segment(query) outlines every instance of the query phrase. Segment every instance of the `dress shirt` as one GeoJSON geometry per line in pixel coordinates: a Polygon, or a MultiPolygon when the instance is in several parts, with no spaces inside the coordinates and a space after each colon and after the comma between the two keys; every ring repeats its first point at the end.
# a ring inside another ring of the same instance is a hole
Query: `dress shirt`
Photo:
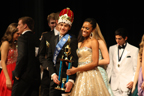
{"type": "Polygon", "coordinates": [[[59,34],[59,31],[55,28],[54,27],[54,32],[55,36],[59,34]]]}
{"type": "Polygon", "coordinates": [[[30,30],[24,30],[26,31],[22,32],[22,35],[29,31],[32,31],[30,30]]]}
{"type": "Polygon", "coordinates": [[[125,43],[122,45],[118,45],[122,47],[123,46],[124,46],[124,48],[120,48],[119,51],[119,56],[120,58],[122,54],[126,46],[126,43],[125,43]]]}

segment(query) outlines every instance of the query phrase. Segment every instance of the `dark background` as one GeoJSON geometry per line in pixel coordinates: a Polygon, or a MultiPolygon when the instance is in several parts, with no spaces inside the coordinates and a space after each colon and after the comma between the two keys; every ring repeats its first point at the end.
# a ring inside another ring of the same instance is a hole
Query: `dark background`
{"type": "Polygon", "coordinates": [[[108,47],[112,45],[116,44],[114,34],[115,30],[122,27],[127,29],[128,33],[128,42],[138,47],[141,40],[142,34],[144,33],[143,28],[144,24],[143,15],[142,11],[143,12],[140,2],[139,4],[135,2],[123,0],[72,0],[6,0],[2,2],[1,3],[0,11],[1,17],[1,26],[0,30],[1,34],[0,33],[0,38],[2,37],[8,25],[13,22],[18,22],[18,18],[22,17],[23,16],[28,16],[32,17],[35,21],[35,27],[36,37],[39,38],[42,32],[49,30],[47,23],[47,15],[53,12],[57,12],[60,11],[65,8],[68,7],[74,12],[74,20],[71,32],[77,36],[82,25],[84,20],[89,17],[95,18],[99,24],[100,27],[103,35],[107,43],[108,47]]]}

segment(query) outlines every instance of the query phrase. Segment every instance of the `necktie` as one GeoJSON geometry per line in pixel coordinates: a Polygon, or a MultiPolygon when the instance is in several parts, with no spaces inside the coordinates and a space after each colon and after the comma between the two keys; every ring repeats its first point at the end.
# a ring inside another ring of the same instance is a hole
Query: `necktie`
{"type": "Polygon", "coordinates": [[[59,42],[61,40],[62,36],[59,36],[59,42]]]}

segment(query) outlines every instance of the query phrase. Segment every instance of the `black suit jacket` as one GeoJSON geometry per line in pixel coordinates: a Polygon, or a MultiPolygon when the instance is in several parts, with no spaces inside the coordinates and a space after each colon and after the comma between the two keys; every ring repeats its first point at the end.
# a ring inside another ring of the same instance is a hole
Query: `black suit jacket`
{"type": "Polygon", "coordinates": [[[40,43],[39,50],[39,60],[44,69],[46,69],[48,67],[47,64],[45,57],[45,54],[46,56],[49,48],[46,44],[46,42],[47,40],[49,44],[50,42],[50,40],[53,35],[54,37],[54,30],[49,32],[48,32],[44,34],[43,35],[42,39],[40,43]]]}
{"type": "MultiPolygon", "coordinates": [[[[56,73],[58,76],[59,72],[60,60],[59,60],[62,56],[64,53],[64,48],[66,47],[67,43],[65,43],[65,44],[59,53],[57,57],[56,64],[56,65],[54,68],[53,57],[55,50],[56,45],[58,41],[58,38],[59,34],[58,36],[54,36],[51,38],[50,45],[48,53],[47,62],[48,62],[47,64],[49,68],[49,73],[50,77],[53,73],[56,73]]],[[[71,49],[71,53],[69,57],[72,56],[73,56],[73,59],[71,59],[75,62],[72,63],[72,66],[77,67],[78,63],[78,58],[76,53],[76,49],[79,47],[77,46],[78,44],[77,40],[74,35],[70,35],[72,36],[71,39],[70,45],[71,49]]],[[[66,79],[66,73],[67,67],[65,63],[63,64],[62,75],[63,79],[65,77],[66,79]]],[[[76,74],[72,75],[71,76],[70,74],[69,79],[71,79],[75,80],[76,74]]]]}
{"type": "Polygon", "coordinates": [[[22,79],[28,83],[31,84],[39,84],[40,82],[40,65],[39,61],[37,57],[35,57],[35,43],[36,45],[33,33],[30,31],[29,31],[19,37],[18,40],[18,56],[15,69],[14,72],[14,76],[19,77],[21,81],[21,79],[22,79]]]}

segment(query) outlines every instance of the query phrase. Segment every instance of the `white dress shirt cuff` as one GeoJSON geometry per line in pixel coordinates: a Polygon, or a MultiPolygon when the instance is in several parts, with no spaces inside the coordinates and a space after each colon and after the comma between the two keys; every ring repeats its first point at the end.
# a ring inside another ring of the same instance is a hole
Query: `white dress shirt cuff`
{"type": "Polygon", "coordinates": [[[55,73],[54,72],[51,76],[51,80],[54,80],[52,79],[53,75],[57,74],[55,73]]]}
{"type": "Polygon", "coordinates": [[[72,82],[74,85],[74,80],[70,79],[69,78],[68,82],[72,82]]]}
{"type": "MultiPolygon", "coordinates": [[[[69,78],[68,82],[72,82],[74,85],[74,80],[70,79],[69,78]]],[[[51,80],[53,80],[53,77],[52,79],[53,75],[57,74],[55,73],[53,73],[51,76],[51,80]]]]}

